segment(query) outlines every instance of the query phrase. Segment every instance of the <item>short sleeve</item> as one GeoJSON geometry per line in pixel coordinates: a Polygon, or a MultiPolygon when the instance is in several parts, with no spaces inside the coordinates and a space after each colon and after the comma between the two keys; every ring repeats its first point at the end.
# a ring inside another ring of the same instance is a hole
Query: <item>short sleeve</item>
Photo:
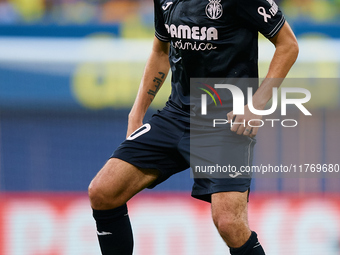
{"type": "Polygon", "coordinates": [[[155,32],[155,36],[160,40],[165,42],[169,42],[170,40],[168,32],[165,26],[165,23],[161,8],[161,6],[159,0],[154,0],[154,18],[155,32]]]}
{"type": "Polygon", "coordinates": [[[273,0],[236,0],[237,4],[237,12],[238,16],[247,22],[254,27],[266,37],[271,38],[275,36],[285,23],[285,18],[278,6],[273,0]]]}

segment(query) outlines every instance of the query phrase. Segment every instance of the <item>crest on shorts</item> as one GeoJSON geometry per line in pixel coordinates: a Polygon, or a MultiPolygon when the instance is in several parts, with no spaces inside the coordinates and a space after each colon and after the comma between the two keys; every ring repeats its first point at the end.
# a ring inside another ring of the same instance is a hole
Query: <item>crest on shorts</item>
{"type": "Polygon", "coordinates": [[[220,5],[221,0],[209,0],[209,2],[206,7],[205,12],[206,10],[206,15],[211,19],[216,20],[214,19],[218,19],[222,16],[223,12],[223,8],[221,4],[220,5]]]}

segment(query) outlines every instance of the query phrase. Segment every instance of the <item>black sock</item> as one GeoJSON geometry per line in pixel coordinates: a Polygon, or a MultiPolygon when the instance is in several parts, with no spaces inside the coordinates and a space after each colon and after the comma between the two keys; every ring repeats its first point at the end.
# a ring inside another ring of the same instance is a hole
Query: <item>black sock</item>
{"type": "Polygon", "coordinates": [[[96,221],[97,229],[97,234],[102,254],[105,255],[131,255],[133,250],[133,238],[131,226],[129,218],[127,211],[127,207],[125,203],[124,205],[114,209],[110,210],[93,210],[93,216],[96,221]]]}
{"type": "Polygon", "coordinates": [[[260,243],[258,242],[257,235],[253,230],[249,239],[248,239],[246,243],[239,248],[230,248],[230,254],[233,255],[265,255],[265,253],[260,243]]]}

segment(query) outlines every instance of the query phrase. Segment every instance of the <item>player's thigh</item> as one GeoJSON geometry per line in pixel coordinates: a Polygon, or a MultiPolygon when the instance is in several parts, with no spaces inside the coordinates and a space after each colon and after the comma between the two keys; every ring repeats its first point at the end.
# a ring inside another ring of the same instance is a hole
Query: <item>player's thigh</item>
{"type": "Polygon", "coordinates": [[[158,169],[141,169],[136,167],[131,164],[116,158],[110,158],[92,181],[89,187],[89,193],[91,204],[94,209],[102,210],[115,208],[126,203],[129,199],[140,191],[147,187],[155,181],[159,175],[158,169]]]}
{"type": "Polygon", "coordinates": [[[225,225],[240,225],[248,227],[248,191],[243,192],[231,191],[229,192],[223,192],[215,193],[211,195],[211,203],[212,215],[214,222],[217,227],[225,225]]]}

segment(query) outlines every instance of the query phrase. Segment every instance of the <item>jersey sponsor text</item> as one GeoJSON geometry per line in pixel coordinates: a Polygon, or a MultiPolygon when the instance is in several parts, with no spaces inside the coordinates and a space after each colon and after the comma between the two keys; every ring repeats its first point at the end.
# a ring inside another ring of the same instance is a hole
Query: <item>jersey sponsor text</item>
{"type": "Polygon", "coordinates": [[[168,32],[172,38],[186,39],[201,40],[205,40],[209,41],[214,40],[218,40],[218,32],[216,28],[212,27],[206,28],[208,27],[201,27],[195,26],[191,27],[187,25],[181,25],[177,26],[173,24],[169,25],[165,23],[165,26],[168,32]]]}

